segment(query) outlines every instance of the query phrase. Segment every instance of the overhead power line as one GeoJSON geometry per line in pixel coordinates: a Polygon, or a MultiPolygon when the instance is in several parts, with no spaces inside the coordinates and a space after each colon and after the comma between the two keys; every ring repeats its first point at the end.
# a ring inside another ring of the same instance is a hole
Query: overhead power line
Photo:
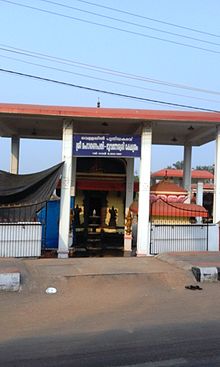
{"type": "Polygon", "coordinates": [[[53,11],[40,8],[28,5],[23,4],[8,0],[0,0],[1,2],[26,8],[33,10],[39,11],[45,13],[62,17],[73,20],[79,21],[85,23],[90,24],[104,28],[119,31],[121,32],[143,37],[172,44],[182,46],[207,52],[215,54],[220,54],[220,51],[203,47],[176,41],[151,35],[146,34],[139,32],[128,30],[121,28],[100,23],[84,19],[78,17],[74,17],[69,15],[63,14],[53,11]]]}
{"type": "Polygon", "coordinates": [[[11,57],[10,56],[0,55],[1,58],[4,58],[10,60],[17,61],[30,65],[36,66],[47,69],[66,73],[82,77],[106,82],[122,86],[130,87],[147,91],[151,91],[151,92],[169,95],[180,97],[189,98],[191,99],[203,101],[216,103],[220,103],[220,101],[200,97],[196,97],[188,95],[170,92],[157,89],[142,87],[143,86],[134,85],[113,80],[112,80],[96,77],[92,75],[84,74],[75,72],[68,70],[55,67],[36,63],[25,60],[20,59],[11,57]]]}
{"type": "Polygon", "coordinates": [[[97,72],[111,75],[118,76],[122,78],[140,81],[145,82],[162,85],[175,88],[180,89],[188,90],[193,92],[197,92],[215,95],[220,95],[220,92],[206,89],[189,86],[187,85],[168,82],[156,79],[149,78],[144,76],[128,73],[117,70],[112,69],[90,64],[80,62],[70,59],[58,57],[47,54],[42,53],[18,48],[3,44],[0,43],[0,50],[21,55],[24,55],[32,58],[36,58],[54,62],[67,65],[71,65],[90,70],[93,70],[97,72]]]}
{"type": "Polygon", "coordinates": [[[193,28],[165,21],[164,21],[154,18],[149,17],[123,10],[99,4],[84,0],[74,0],[76,1],[96,7],[105,9],[135,17],[140,18],[138,19],[148,20],[161,24],[166,25],[177,28],[193,32],[209,36],[220,38],[220,35],[208,32],[207,32],[193,28]]]}
{"type": "Polygon", "coordinates": [[[57,80],[38,76],[7,69],[0,68],[0,72],[8,73],[8,74],[20,76],[29,78],[42,81],[53,83],[66,86],[72,87],[89,91],[94,92],[96,92],[109,95],[131,99],[140,101],[153,103],[165,105],[190,109],[203,111],[210,112],[220,113],[220,111],[212,109],[204,108],[196,106],[181,104],[175,103],[159,100],[135,96],[121,93],[113,92],[101,89],[89,87],[67,82],[57,80]]]}
{"type": "Polygon", "coordinates": [[[127,25],[130,25],[145,29],[151,30],[165,34],[172,35],[170,36],[175,36],[187,39],[200,42],[209,44],[211,45],[220,46],[220,43],[218,43],[198,38],[181,34],[160,29],[148,26],[142,24],[129,21],[126,20],[113,17],[82,9],[72,6],[53,1],[49,0],[40,0],[41,2],[50,4],[62,7],[67,9],[76,10],[80,12],[107,19],[123,23],[127,25]]]}

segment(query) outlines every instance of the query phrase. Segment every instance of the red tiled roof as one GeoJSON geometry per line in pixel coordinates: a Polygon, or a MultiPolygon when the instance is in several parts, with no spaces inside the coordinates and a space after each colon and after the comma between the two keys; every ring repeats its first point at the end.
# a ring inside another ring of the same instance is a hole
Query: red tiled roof
{"type": "Polygon", "coordinates": [[[219,123],[220,119],[220,113],[213,112],[191,111],[150,110],[139,109],[107,108],[64,106],[41,105],[0,103],[0,113],[22,114],[33,115],[61,116],[78,117],[101,118],[112,118],[121,119],[121,123],[127,119],[132,119],[156,121],[178,121],[213,122],[219,123]]]}
{"type": "Polygon", "coordinates": [[[162,180],[156,184],[152,185],[150,189],[150,192],[156,194],[162,193],[165,194],[178,194],[178,195],[182,194],[186,195],[187,194],[187,190],[174,183],[167,180],[162,180]]]}
{"type": "MultiPolygon", "coordinates": [[[[151,177],[159,177],[157,178],[164,177],[183,177],[183,170],[181,169],[163,169],[152,173],[151,177]]],[[[210,179],[214,179],[214,175],[210,172],[205,170],[192,170],[192,174],[191,172],[192,178],[210,179]]]]}
{"type": "Polygon", "coordinates": [[[169,204],[160,200],[159,200],[155,202],[154,202],[151,207],[151,215],[155,216],[170,217],[208,217],[208,213],[206,209],[203,207],[199,205],[194,204],[178,203],[169,204]]]}
{"type": "MultiPolygon", "coordinates": [[[[160,200],[153,202],[150,208],[151,208],[151,215],[153,216],[168,217],[208,217],[208,211],[203,207],[199,205],[194,204],[176,203],[169,204],[161,200],[160,200]]],[[[134,200],[130,207],[130,210],[134,213],[138,214],[138,202],[134,200]]]]}
{"type": "MultiPolygon", "coordinates": [[[[213,191],[214,189],[214,184],[205,183],[204,185],[203,183],[203,188],[204,190],[208,190],[213,191]]],[[[193,184],[191,185],[192,189],[196,189],[197,188],[197,184],[193,184]]]]}

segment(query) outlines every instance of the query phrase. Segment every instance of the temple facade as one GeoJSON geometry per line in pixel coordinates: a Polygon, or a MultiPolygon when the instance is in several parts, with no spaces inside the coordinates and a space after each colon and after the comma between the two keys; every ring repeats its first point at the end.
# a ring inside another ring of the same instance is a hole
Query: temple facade
{"type": "MultiPolygon", "coordinates": [[[[191,159],[193,146],[200,146],[214,140],[216,144],[215,171],[214,180],[215,190],[213,203],[213,222],[217,227],[220,220],[220,113],[202,112],[124,109],[53,106],[43,106],[8,104],[0,104],[0,136],[11,138],[11,172],[15,174],[19,173],[19,146],[21,138],[56,139],[62,140],[62,160],[64,164],[61,182],[58,257],[63,258],[68,257],[71,202],[81,210],[79,214],[80,221],[88,223],[95,239],[98,226],[102,226],[106,229],[112,229],[109,221],[114,219],[117,228],[124,227],[124,251],[131,252],[132,236],[125,223],[134,194],[134,158],[140,159],[139,195],[137,233],[137,256],[147,256],[151,254],[150,201],[151,166],[152,144],[171,145],[183,146],[183,187],[187,192],[189,202],[191,197],[191,159]],[[88,189],[93,184],[94,190],[88,189]],[[119,190],[120,185],[125,189],[119,190]],[[112,218],[110,213],[115,213],[112,218]]],[[[197,199],[199,204],[201,194],[197,199]]]]}

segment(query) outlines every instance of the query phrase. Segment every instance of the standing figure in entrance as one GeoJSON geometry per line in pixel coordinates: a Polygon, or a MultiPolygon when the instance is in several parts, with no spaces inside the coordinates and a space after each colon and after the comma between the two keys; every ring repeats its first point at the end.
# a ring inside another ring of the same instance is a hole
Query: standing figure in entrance
{"type": "Polygon", "coordinates": [[[83,209],[79,208],[78,203],[75,208],[72,211],[72,229],[73,233],[71,234],[73,234],[72,239],[73,239],[72,243],[72,247],[76,246],[77,242],[76,233],[76,227],[79,227],[80,225],[80,213],[82,210],[83,209]]]}
{"type": "Polygon", "coordinates": [[[116,227],[116,223],[117,211],[114,207],[113,205],[111,209],[109,209],[110,216],[109,225],[109,226],[114,227],[116,227]]]}
{"type": "Polygon", "coordinates": [[[79,209],[78,203],[74,209],[74,214],[73,219],[74,225],[75,227],[80,226],[80,213],[82,209],[80,207],[79,209]]]}

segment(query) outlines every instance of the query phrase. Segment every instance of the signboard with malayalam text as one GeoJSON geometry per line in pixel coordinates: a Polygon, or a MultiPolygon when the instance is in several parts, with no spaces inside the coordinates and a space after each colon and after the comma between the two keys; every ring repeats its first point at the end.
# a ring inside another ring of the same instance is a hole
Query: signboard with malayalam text
{"type": "Polygon", "coordinates": [[[107,135],[103,134],[97,135],[88,135],[74,134],[73,139],[73,156],[98,157],[140,157],[141,149],[141,140],[140,136],[118,135],[107,135]]]}

